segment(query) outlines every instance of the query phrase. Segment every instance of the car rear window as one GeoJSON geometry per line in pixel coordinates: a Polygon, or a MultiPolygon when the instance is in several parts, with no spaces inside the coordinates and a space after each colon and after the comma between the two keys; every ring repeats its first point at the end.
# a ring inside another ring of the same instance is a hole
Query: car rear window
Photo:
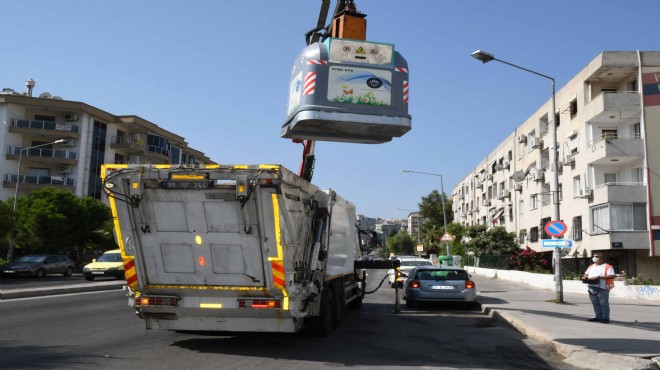
{"type": "Polygon", "coordinates": [[[424,261],[402,261],[400,262],[400,266],[432,266],[432,264],[430,261],[426,260],[424,261]]]}
{"type": "Polygon", "coordinates": [[[122,262],[122,258],[120,253],[106,253],[99,257],[97,261],[100,262],[122,262]]]}
{"type": "Polygon", "coordinates": [[[419,270],[416,274],[416,278],[420,280],[465,280],[469,279],[467,272],[463,270],[419,270]]]}

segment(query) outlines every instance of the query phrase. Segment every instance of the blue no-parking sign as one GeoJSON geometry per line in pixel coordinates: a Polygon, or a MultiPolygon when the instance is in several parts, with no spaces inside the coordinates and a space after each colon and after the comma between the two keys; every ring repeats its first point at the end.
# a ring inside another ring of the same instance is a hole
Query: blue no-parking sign
{"type": "Polygon", "coordinates": [[[567,232],[567,225],[563,222],[559,220],[553,220],[555,221],[551,221],[547,222],[544,228],[545,232],[549,235],[557,237],[562,236],[567,232]]]}

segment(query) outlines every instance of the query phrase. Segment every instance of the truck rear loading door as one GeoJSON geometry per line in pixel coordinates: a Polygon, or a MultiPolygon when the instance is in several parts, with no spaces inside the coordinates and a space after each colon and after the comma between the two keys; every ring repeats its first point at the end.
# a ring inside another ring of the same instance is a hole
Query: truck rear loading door
{"type": "Polygon", "coordinates": [[[261,248],[259,226],[255,197],[251,198],[242,209],[236,199],[234,190],[215,189],[211,191],[181,191],[158,188],[143,189],[143,200],[138,209],[134,209],[133,216],[143,220],[143,222],[134,222],[133,226],[143,224],[136,232],[140,239],[137,253],[142,254],[141,262],[146,273],[142,277],[147,285],[198,285],[260,287],[265,286],[264,269],[265,256],[261,248]]]}

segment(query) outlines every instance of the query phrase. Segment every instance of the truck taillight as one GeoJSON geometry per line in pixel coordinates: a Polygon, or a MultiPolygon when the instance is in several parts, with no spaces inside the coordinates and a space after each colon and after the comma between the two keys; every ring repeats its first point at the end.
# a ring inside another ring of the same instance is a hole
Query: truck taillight
{"type": "Polygon", "coordinates": [[[152,306],[155,307],[161,306],[162,307],[176,307],[178,302],[178,298],[171,296],[141,296],[135,298],[135,306],[138,307],[152,306]]]}
{"type": "Polygon", "coordinates": [[[239,299],[238,302],[240,308],[266,309],[277,309],[281,308],[281,301],[273,299],[239,299]]]}

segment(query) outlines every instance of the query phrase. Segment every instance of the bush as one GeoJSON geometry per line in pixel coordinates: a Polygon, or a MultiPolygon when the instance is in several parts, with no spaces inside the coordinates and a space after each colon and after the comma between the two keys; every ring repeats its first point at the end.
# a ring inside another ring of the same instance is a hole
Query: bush
{"type": "Polygon", "coordinates": [[[543,258],[541,254],[536,252],[527,245],[525,248],[514,252],[509,258],[509,263],[510,269],[524,271],[539,273],[545,273],[551,270],[551,264],[547,259],[543,258]]]}

